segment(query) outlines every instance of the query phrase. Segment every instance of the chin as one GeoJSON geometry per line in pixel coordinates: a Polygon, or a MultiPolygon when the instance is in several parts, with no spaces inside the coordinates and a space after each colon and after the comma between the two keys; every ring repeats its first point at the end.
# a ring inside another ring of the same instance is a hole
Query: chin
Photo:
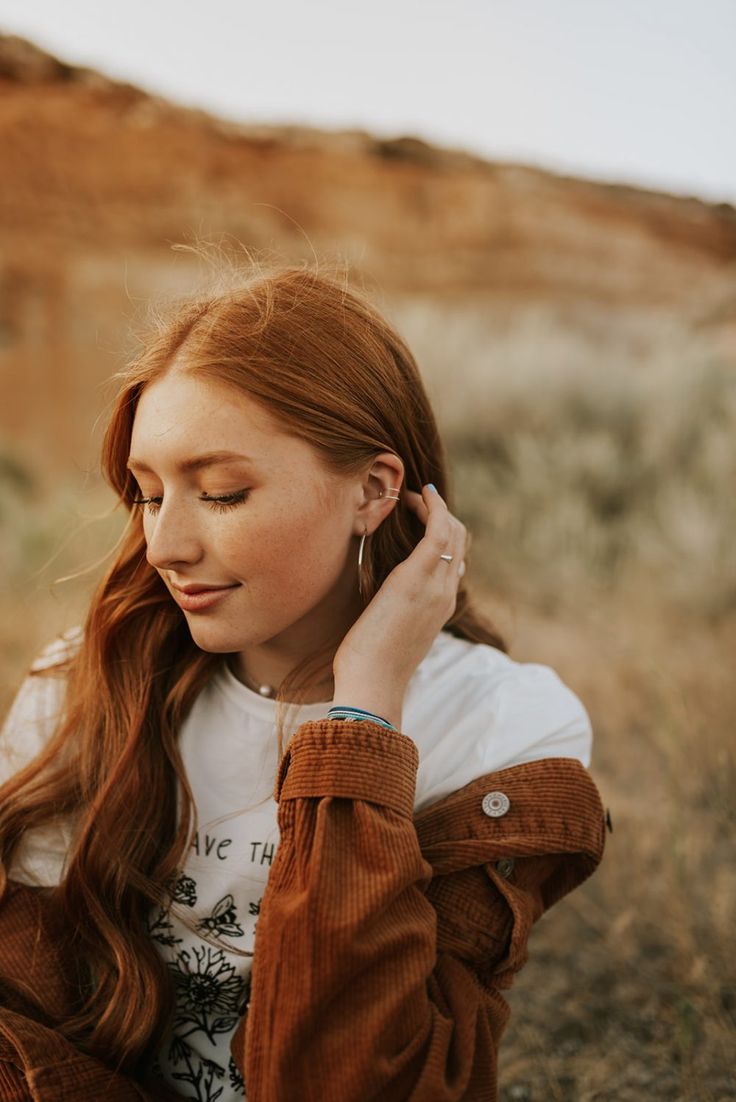
{"type": "Polygon", "coordinates": [[[213,621],[208,623],[187,621],[193,642],[203,651],[211,653],[231,653],[240,651],[249,646],[255,646],[269,641],[273,636],[273,632],[254,634],[253,632],[245,633],[226,624],[218,624],[213,621]]]}

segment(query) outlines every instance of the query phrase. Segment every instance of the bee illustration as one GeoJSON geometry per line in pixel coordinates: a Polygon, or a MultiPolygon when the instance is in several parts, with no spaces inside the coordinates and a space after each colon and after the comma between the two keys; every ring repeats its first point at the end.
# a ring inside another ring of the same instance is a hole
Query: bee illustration
{"type": "Polygon", "coordinates": [[[228,894],[218,901],[210,915],[197,922],[197,929],[215,933],[219,935],[225,934],[234,937],[244,936],[244,930],[238,922],[232,894],[228,894]]]}

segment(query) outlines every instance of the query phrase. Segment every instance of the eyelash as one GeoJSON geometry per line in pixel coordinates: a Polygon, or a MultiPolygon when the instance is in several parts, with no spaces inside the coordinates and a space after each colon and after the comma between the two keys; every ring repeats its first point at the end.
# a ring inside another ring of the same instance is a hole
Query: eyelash
{"type": "MultiPolygon", "coordinates": [[[[209,502],[214,510],[218,512],[225,512],[246,501],[250,493],[249,489],[244,489],[231,494],[214,497],[201,496],[200,500],[209,502]]],[[[161,506],[154,503],[161,501],[161,498],[141,498],[133,498],[133,504],[140,507],[148,507],[150,513],[156,513],[161,506]]]]}

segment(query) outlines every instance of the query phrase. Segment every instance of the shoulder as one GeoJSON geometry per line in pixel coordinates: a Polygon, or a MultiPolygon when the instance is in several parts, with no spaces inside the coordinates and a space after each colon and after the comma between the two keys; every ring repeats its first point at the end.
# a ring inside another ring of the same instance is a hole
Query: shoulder
{"type": "Polygon", "coordinates": [[[49,643],[41,650],[31,664],[30,669],[36,671],[47,670],[59,665],[78,650],[83,638],[83,629],[80,624],[64,632],[49,643]]]}
{"type": "Polygon", "coordinates": [[[586,768],[590,765],[592,746],[592,726],[587,710],[578,696],[550,665],[528,662],[514,662],[512,667],[496,687],[494,714],[499,726],[515,749],[514,764],[537,760],[543,757],[576,757],[586,768]]]}
{"type": "Polygon", "coordinates": [[[62,712],[67,682],[60,668],[65,659],[73,655],[80,645],[83,634],[81,627],[75,627],[64,633],[45,646],[33,660],[11,704],[0,730],[0,784],[26,765],[43,749],[55,730],[62,712]]]}
{"type": "Polygon", "coordinates": [[[466,730],[482,760],[476,764],[485,772],[547,757],[576,757],[587,769],[590,765],[593,733],[588,711],[576,693],[551,666],[542,663],[517,661],[491,645],[473,643],[442,632],[442,639],[434,653],[434,661],[425,672],[431,675],[432,694],[452,700],[458,721],[466,730]]]}

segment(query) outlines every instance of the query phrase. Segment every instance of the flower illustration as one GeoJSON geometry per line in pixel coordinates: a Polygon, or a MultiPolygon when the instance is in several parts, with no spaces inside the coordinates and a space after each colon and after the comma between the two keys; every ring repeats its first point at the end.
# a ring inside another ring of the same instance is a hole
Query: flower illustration
{"type": "Polygon", "coordinates": [[[173,890],[173,901],[189,906],[193,906],[197,903],[196,885],[195,881],[189,876],[182,874],[175,883],[173,890]]]}
{"type": "Polygon", "coordinates": [[[223,1086],[216,1087],[215,1080],[224,1078],[225,1069],[214,1061],[200,1056],[193,1051],[189,1045],[178,1037],[174,1037],[167,1056],[175,1067],[182,1063],[186,1066],[183,1069],[172,1073],[173,1078],[190,1084],[196,1092],[195,1099],[199,1102],[216,1102],[223,1092],[223,1086]]]}
{"type": "Polygon", "coordinates": [[[159,907],[156,917],[150,917],[147,923],[147,930],[152,939],[167,947],[171,947],[182,942],[182,938],[176,936],[167,910],[163,907],[159,907]]]}
{"type": "Polygon", "coordinates": [[[244,1079],[231,1056],[229,1059],[228,1070],[230,1083],[232,1088],[241,1092],[244,1092],[244,1079]]]}
{"type": "Polygon", "coordinates": [[[169,965],[172,969],[176,988],[177,1009],[174,1028],[181,1039],[199,1030],[203,1031],[213,1045],[217,1034],[229,1032],[235,1027],[245,985],[243,980],[226,960],[222,950],[203,945],[190,950],[182,950],[169,965]],[[182,1027],[191,1026],[183,1033],[182,1027]]]}

